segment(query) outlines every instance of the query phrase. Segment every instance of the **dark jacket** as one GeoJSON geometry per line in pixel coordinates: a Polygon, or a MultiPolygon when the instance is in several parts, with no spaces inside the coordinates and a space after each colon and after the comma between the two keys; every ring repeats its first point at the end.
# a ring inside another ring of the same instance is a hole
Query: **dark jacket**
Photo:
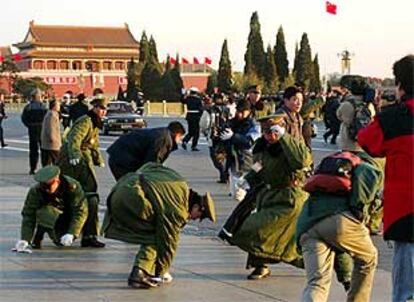
{"type": "Polygon", "coordinates": [[[80,117],[84,115],[88,112],[89,108],[87,103],[83,101],[77,101],[77,102],[69,107],[69,118],[72,122],[73,123],[80,117]]]}
{"type": "Polygon", "coordinates": [[[187,97],[186,97],[184,101],[184,102],[187,106],[187,113],[186,118],[187,120],[192,119],[199,120],[201,117],[203,110],[203,106],[201,98],[195,95],[191,95],[187,97]]]}
{"type": "Polygon", "coordinates": [[[254,143],[260,136],[260,130],[252,118],[248,118],[240,121],[235,118],[230,121],[230,127],[234,134],[231,139],[225,142],[226,144],[227,154],[229,154],[229,165],[234,173],[243,173],[249,171],[251,166],[253,162],[253,156],[252,152],[254,143]]]}
{"type": "Polygon", "coordinates": [[[147,162],[163,163],[168,157],[173,150],[177,149],[177,145],[171,137],[171,133],[168,128],[149,128],[147,129],[138,129],[123,135],[114,142],[107,150],[107,152],[110,156],[112,163],[123,169],[134,172],[147,162]]]}
{"type": "Polygon", "coordinates": [[[339,133],[339,130],[341,122],[338,118],[336,114],[337,110],[338,109],[340,105],[339,98],[335,97],[333,97],[328,99],[325,105],[324,112],[327,125],[334,133],[339,133]]]}
{"type": "Polygon", "coordinates": [[[401,104],[392,105],[374,117],[374,120],[365,128],[361,130],[358,135],[358,142],[364,150],[374,157],[386,157],[384,193],[384,238],[387,240],[392,240],[408,242],[414,242],[414,168],[414,97],[406,98],[401,104]]]}
{"type": "Polygon", "coordinates": [[[41,129],[44,117],[47,113],[47,109],[44,103],[36,101],[32,101],[24,107],[21,119],[24,125],[28,128],[35,127],[39,127],[37,128],[41,129]]]}
{"type": "Polygon", "coordinates": [[[285,121],[286,125],[286,132],[293,136],[294,138],[299,139],[303,139],[302,131],[303,123],[303,119],[299,113],[295,113],[291,111],[284,105],[275,112],[277,113],[285,113],[286,115],[285,121]]]}

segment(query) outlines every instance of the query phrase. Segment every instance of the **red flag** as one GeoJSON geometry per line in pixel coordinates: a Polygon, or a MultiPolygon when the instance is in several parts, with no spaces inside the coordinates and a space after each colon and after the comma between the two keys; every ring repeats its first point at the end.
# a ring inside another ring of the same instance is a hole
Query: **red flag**
{"type": "Polygon", "coordinates": [[[195,57],[193,57],[193,64],[200,64],[197,58],[195,57]]]}
{"type": "Polygon", "coordinates": [[[4,56],[0,55],[0,63],[4,62],[5,59],[4,56]]]}
{"type": "Polygon", "coordinates": [[[328,1],[326,1],[326,12],[330,14],[336,15],[337,6],[335,4],[331,3],[328,1]]]}
{"type": "Polygon", "coordinates": [[[210,58],[206,57],[205,58],[205,64],[209,65],[212,64],[212,60],[210,58]]]}
{"type": "Polygon", "coordinates": [[[173,65],[177,64],[176,63],[176,59],[175,59],[171,57],[170,59],[170,63],[173,65]]]}
{"type": "Polygon", "coordinates": [[[182,59],[182,64],[189,64],[189,61],[187,59],[183,58],[182,59]]]}
{"type": "Polygon", "coordinates": [[[14,54],[13,56],[12,54],[12,59],[17,62],[22,60],[23,58],[21,54],[14,54]]]}

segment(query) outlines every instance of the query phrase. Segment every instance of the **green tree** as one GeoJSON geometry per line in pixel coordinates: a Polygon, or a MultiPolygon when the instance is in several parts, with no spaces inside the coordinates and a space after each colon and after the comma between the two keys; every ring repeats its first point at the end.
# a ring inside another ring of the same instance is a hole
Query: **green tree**
{"type": "Polygon", "coordinates": [[[12,59],[8,57],[1,63],[0,64],[0,79],[3,78],[5,79],[9,86],[9,88],[12,88],[13,83],[17,80],[19,71],[16,65],[12,59]]]}
{"type": "Polygon", "coordinates": [[[313,72],[311,80],[310,90],[316,92],[320,92],[322,87],[321,85],[320,74],[320,70],[318,58],[318,55],[316,54],[312,63],[313,63],[313,72]]]}
{"type": "Polygon", "coordinates": [[[229,55],[227,43],[227,39],[225,39],[222,46],[221,55],[219,63],[219,66],[217,78],[217,85],[220,92],[228,92],[231,90],[232,82],[232,72],[231,63],[229,55]]]}
{"type": "Polygon", "coordinates": [[[273,53],[272,49],[270,45],[268,45],[266,55],[266,62],[264,68],[264,79],[265,85],[263,89],[263,93],[266,94],[273,94],[277,91],[279,84],[277,71],[273,53]]]}
{"type": "Polygon", "coordinates": [[[298,65],[299,51],[299,47],[297,42],[296,41],[295,48],[295,55],[294,60],[293,73],[296,73],[298,65]]]}
{"type": "Polygon", "coordinates": [[[181,86],[177,87],[177,81],[174,80],[174,75],[175,73],[173,68],[171,66],[170,57],[168,54],[167,59],[165,66],[164,73],[160,81],[160,86],[162,90],[162,99],[168,101],[176,101],[180,100],[181,94],[181,86]]]}
{"type": "Polygon", "coordinates": [[[159,62],[157,48],[156,43],[152,35],[151,35],[149,43],[149,52],[150,56],[154,58],[156,62],[159,62]]]}
{"type": "Polygon", "coordinates": [[[51,89],[52,87],[46,83],[45,83],[43,79],[39,77],[26,78],[24,79],[19,77],[14,81],[13,86],[13,90],[17,93],[21,95],[26,99],[29,99],[31,91],[35,88],[38,88],[43,91],[47,91],[51,89]]]}
{"type": "Polygon", "coordinates": [[[210,74],[208,78],[206,90],[207,95],[208,94],[213,94],[216,87],[217,89],[218,85],[218,74],[217,72],[213,70],[210,74]]]}
{"type": "Polygon", "coordinates": [[[161,73],[158,64],[153,57],[150,57],[145,64],[143,69],[141,73],[141,87],[144,94],[147,99],[152,100],[159,100],[162,96],[162,90],[160,86],[161,73]]]}
{"type": "Polygon", "coordinates": [[[140,48],[139,57],[139,62],[143,64],[144,65],[149,57],[150,55],[150,47],[147,36],[145,31],[143,31],[142,34],[141,39],[139,43],[140,48]]]}
{"type": "Polygon", "coordinates": [[[312,80],[313,72],[313,66],[311,49],[308,38],[306,33],[303,33],[300,44],[300,48],[298,53],[298,57],[296,73],[296,82],[304,86],[305,90],[309,88],[312,80]]]}
{"type": "Polygon", "coordinates": [[[174,66],[171,70],[171,76],[174,83],[177,95],[180,95],[181,97],[182,91],[182,90],[184,87],[183,81],[181,77],[180,57],[179,56],[177,53],[174,66]]]}
{"type": "Polygon", "coordinates": [[[248,39],[247,47],[246,52],[244,57],[245,61],[244,74],[256,74],[259,78],[263,78],[264,74],[265,56],[264,48],[261,33],[259,19],[257,11],[252,14],[250,21],[250,31],[248,39]]]}
{"type": "Polygon", "coordinates": [[[242,72],[234,72],[233,74],[233,78],[232,91],[235,92],[240,93],[242,90],[243,92],[244,76],[242,72]]]}
{"type": "Polygon", "coordinates": [[[127,87],[126,96],[125,100],[129,102],[136,99],[137,94],[140,86],[140,75],[141,71],[140,64],[136,63],[132,57],[131,59],[128,63],[127,70],[127,87]]]}
{"type": "Polygon", "coordinates": [[[284,84],[283,83],[288,76],[289,74],[289,64],[288,57],[286,49],[285,40],[284,34],[282,26],[280,26],[277,33],[276,42],[274,49],[274,59],[276,66],[278,76],[280,83],[284,84]]]}

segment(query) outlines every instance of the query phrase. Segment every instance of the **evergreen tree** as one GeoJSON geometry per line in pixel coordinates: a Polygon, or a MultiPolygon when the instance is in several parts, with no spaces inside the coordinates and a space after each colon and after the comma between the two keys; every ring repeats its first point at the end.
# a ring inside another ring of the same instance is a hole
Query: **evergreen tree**
{"type": "Polygon", "coordinates": [[[263,78],[264,74],[265,53],[264,50],[263,42],[260,30],[260,26],[259,19],[257,11],[252,14],[250,22],[250,31],[248,39],[247,49],[245,55],[245,65],[244,70],[245,74],[256,74],[259,78],[263,78]]]}
{"type": "Polygon", "coordinates": [[[141,63],[144,65],[150,55],[150,48],[147,36],[145,31],[143,31],[139,45],[140,46],[139,61],[141,63]]]}
{"type": "Polygon", "coordinates": [[[176,72],[172,69],[170,60],[170,56],[168,54],[167,59],[167,61],[166,61],[164,73],[160,81],[160,86],[162,90],[162,99],[166,100],[167,101],[176,101],[180,100],[181,94],[181,88],[180,83],[179,81],[175,81],[174,78],[176,76],[176,72]],[[178,82],[178,87],[177,85],[178,82]]]}
{"type": "Polygon", "coordinates": [[[135,62],[133,58],[132,57],[129,63],[128,62],[127,71],[127,88],[125,101],[131,102],[131,101],[136,99],[139,87],[140,87],[140,71],[139,64],[135,62]]]}
{"type": "Polygon", "coordinates": [[[159,100],[162,96],[162,90],[160,86],[161,73],[159,69],[158,62],[152,57],[150,57],[145,64],[143,69],[141,73],[141,87],[146,98],[150,100],[159,100]]]}
{"type": "Polygon", "coordinates": [[[295,48],[295,54],[294,61],[293,72],[296,73],[297,69],[298,61],[299,53],[299,49],[298,44],[296,41],[295,48]]]}
{"type": "Polygon", "coordinates": [[[277,34],[275,47],[274,48],[274,59],[276,66],[277,72],[279,79],[280,83],[283,83],[288,76],[289,74],[289,64],[288,57],[286,49],[284,34],[282,26],[280,26],[277,34]]]}
{"type": "Polygon", "coordinates": [[[263,90],[264,95],[265,94],[273,94],[277,91],[278,87],[279,84],[277,71],[275,63],[274,56],[272,49],[270,45],[268,45],[266,55],[266,59],[264,71],[264,76],[265,86],[263,90]]]}
{"type": "Polygon", "coordinates": [[[313,72],[313,65],[312,58],[311,49],[308,38],[306,33],[304,33],[301,40],[300,45],[298,56],[297,66],[296,73],[296,82],[302,84],[306,91],[310,86],[312,78],[313,72]]]}
{"type": "Polygon", "coordinates": [[[321,91],[322,85],[321,87],[320,74],[320,70],[318,58],[318,55],[316,54],[312,63],[313,67],[313,72],[311,80],[312,80],[310,88],[311,91],[317,92],[321,91]]]}
{"type": "Polygon", "coordinates": [[[159,62],[157,49],[155,40],[154,39],[152,35],[151,35],[149,43],[149,52],[150,56],[154,58],[156,62],[159,62]]]}
{"type": "Polygon", "coordinates": [[[227,39],[225,39],[222,46],[221,55],[219,63],[219,66],[217,78],[217,86],[220,92],[226,92],[226,93],[230,92],[232,84],[232,72],[231,63],[228,50],[227,43],[227,39]]]}
{"type": "Polygon", "coordinates": [[[176,57],[176,61],[173,68],[171,70],[171,76],[175,86],[176,93],[179,95],[183,94],[182,93],[182,90],[184,87],[183,81],[181,77],[180,56],[177,53],[176,57]]]}
{"type": "Polygon", "coordinates": [[[212,71],[209,76],[208,78],[206,90],[206,93],[211,95],[212,94],[213,94],[216,87],[218,87],[218,75],[216,71],[212,71]]]}

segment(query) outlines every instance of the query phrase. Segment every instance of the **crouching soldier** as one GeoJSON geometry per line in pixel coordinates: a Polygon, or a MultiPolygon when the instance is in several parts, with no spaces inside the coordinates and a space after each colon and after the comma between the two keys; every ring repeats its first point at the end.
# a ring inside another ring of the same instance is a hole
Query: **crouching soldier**
{"type": "Polygon", "coordinates": [[[150,162],[141,167],[137,172],[127,174],[121,178],[112,190],[107,200],[107,209],[103,226],[105,237],[141,245],[128,280],[128,285],[134,288],[147,288],[156,287],[158,281],[168,282],[172,280],[169,270],[177,249],[180,231],[189,220],[208,218],[215,223],[215,213],[213,201],[208,193],[204,197],[189,189],[187,182],[175,171],[160,164],[150,162]]]}
{"type": "Polygon", "coordinates": [[[34,178],[38,183],[29,190],[22,212],[21,239],[17,242],[14,250],[18,252],[31,252],[29,244],[35,249],[40,249],[42,240],[46,232],[49,236],[57,246],[70,246],[74,239],[78,237],[86,220],[88,213],[87,205],[84,193],[79,183],[75,180],[67,176],[60,173],[60,169],[56,166],[50,165],[41,169],[35,174],[34,178]]]}
{"type": "MultiPolygon", "coordinates": [[[[354,267],[347,301],[370,301],[372,287],[377,260],[377,251],[370,237],[369,230],[366,226],[372,218],[372,206],[376,199],[377,194],[382,185],[383,175],[381,167],[371,160],[368,155],[358,151],[357,156],[359,163],[350,170],[352,174],[347,172],[345,164],[342,171],[345,171],[351,181],[348,185],[348,190],[342,189],[336,192],[333,187],[345,184],[343,176],[341,182],[333,181],[332,177],[338,178],[331,173],[323,175],[323,171],[327,172],[326,167],[332,167],[333,161],[326,161],[327,165],[323,165],[325,158],[305,187],[311,194],[304,206],[297,222],[296,237],[302,251],[307,278],[307,284],[303,294],[303,301],[328,301],[329,290],[335,255],[339,253],[346,253],[353,258],[354,267]],[[316,177],[321,177],[324,183],[318,182],[316,177]],[[314,182],[312,186],[308,186],[312,178],[314,182]],[[314,190],[310,188],[319,188],[314,190]]],[[[343,161],[342,154],[327,157],[332,158],[338,163],[343,161]]],[[[350,152],[347,156],[355,161],[355,154],[349,157],[350,152]]]]}

